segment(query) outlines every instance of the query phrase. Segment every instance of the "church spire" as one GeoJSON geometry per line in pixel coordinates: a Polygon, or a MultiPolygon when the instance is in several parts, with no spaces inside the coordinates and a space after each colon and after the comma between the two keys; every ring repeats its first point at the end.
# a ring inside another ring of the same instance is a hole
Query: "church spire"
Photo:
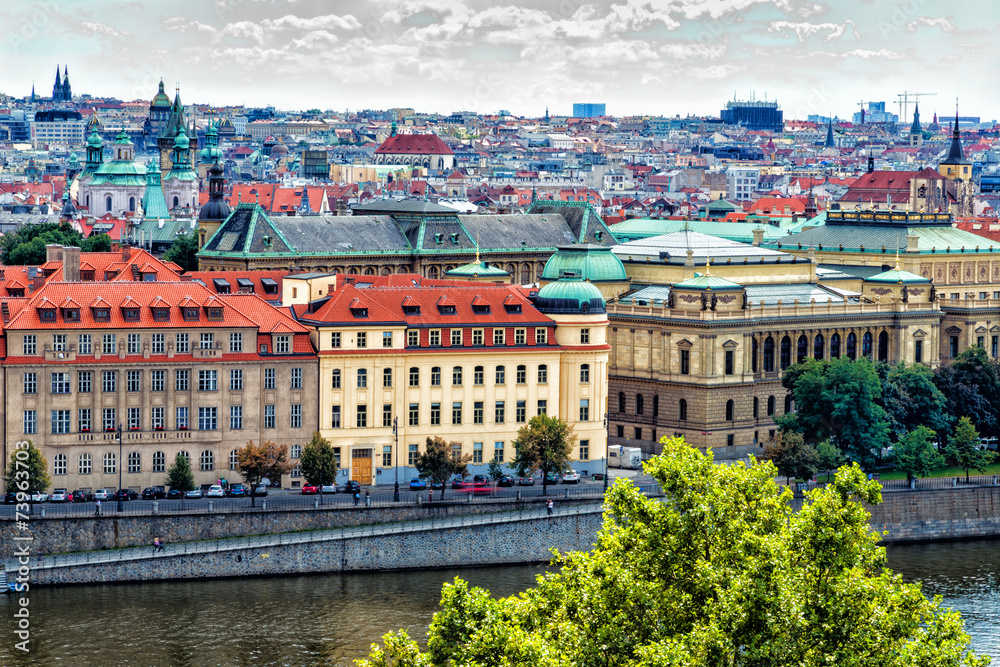
{"type": "Polygon", "coordinates": [[[915,104],[913,120],[910,131],[911,134],[921,134],[921,127],[919,117],[919,111],[918,104],[915,104]]]}
{"type": "Polygon", "coordinates": [[[968,164],[965,160],[960,138],[960,134],[958,116],[958,106],[956,101],[956,106],[955,117],[952,140],[948,155],[942,164],[968,164]]]}
{"type": "Polygon", "coordinates": [[[825,145],[826,148],[831,148],[835,147],[834,137],[833,133],[832,124],[832,114],[828,121],[827,135],[825,145]]]}
{"type": "Polygon", "coordinates": [[[58,90],[58,88],[62,85],[60,71],[58,65],[57,65],[55,81],[54,86],[55,86],[54,90],[58,90]]]}

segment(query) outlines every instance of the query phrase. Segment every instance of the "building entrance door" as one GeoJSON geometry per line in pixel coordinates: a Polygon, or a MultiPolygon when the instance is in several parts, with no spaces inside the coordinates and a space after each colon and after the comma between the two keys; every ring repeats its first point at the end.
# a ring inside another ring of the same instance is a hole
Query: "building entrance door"
{"type": "Polygon", "coordinates": [[[356,449],[352,450],[352,473],[351,478],[363,485],[369,485],[372,481],[372,449],[356,449]]]}

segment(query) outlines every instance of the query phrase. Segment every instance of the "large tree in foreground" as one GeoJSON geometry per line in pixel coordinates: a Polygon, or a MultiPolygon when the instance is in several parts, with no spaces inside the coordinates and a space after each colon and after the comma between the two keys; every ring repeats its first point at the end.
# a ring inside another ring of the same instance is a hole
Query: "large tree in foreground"
{"type": "Polygon", "coordinates": [[[511,465],[518,472],[519,476],[530,476],[536,471],[541,471],[543,496],[547,494],[548,477],[550,473],[560,474],[567,466],[572,450],[573,444],[577,438],[568,423],[561,419],[547,414],[540,414],[531,418],[526,426],[520,428],[514,442],[515,450],[515,457],[511,465]]]}
{"type": "Polygon", "coordinates": [[[971,656],[960,615],[926,599],[918,584],[908,584],[885,567],[885,550],[867,524],[870,515],[862,503],[880,503],[880,484],[867,480],[858,465],[841,468],[830,486],[807,492],[801,510],[791,510],[792,493],[774,483],[775,467],[768,463],[719,465],[678,439],[664,441],[663,453],[645,465],[664,489],[665,499],[648,499],[626,480],[619,480],[607,494],[604,524],[592,552],[557,555],[558,570],[537,577],[537,585],[514,597],[495,599],[485,590],[471,589],[461,580],[445,586],[440,608],[430,626],[426,653],[403,634],[387,634],[384,647],[374,647],[365,667],[449,666],[560,667],[820,667],[952,667],[988,665],[989,659],[971,656]]]}

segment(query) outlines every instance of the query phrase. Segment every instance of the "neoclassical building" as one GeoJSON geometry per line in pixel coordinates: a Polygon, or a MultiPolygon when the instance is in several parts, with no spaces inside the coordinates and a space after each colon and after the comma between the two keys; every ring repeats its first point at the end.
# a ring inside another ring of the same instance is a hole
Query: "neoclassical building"
{"type": "Polygon", "coordinates": [[[87,158],[85,169],[77,176],[78,201],[94,215],[112,214],[116,216],[124,216],[139,211],[146,187],[146,168],[135,161],[135,146],[125,132],[120,133],[110,148],[110,160],[105,163],[103,142],[96,131],[92,131],[87,144],[87,158]]]}
{"type": "Polygon", "coordinates": [[[400,165],[412,167],[422,167],[436,171],[448,171],[454,168],[454,152],[435,134],[398,134],[395,122],[393,122],[390,136],[375,150],[374,165],[400,165]]]}

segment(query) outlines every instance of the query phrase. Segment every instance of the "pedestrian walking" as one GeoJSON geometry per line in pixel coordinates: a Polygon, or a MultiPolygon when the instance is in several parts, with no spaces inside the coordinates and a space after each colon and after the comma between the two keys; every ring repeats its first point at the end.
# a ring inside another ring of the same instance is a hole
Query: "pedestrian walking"
{"type": "Polygon", "coordinates": [[[369,490],[366,489],[365,496],[365,506],[369,508],[371,504],[371,500],[369,490]]]}
{"type": "Polygon", "coordinates": [[[547,513],[548,515],[552,515],[554,510],[554,504],[553,500],[549,499],[547,503],[547,513]]]}
{"type": "Polygon", "coordinates": [[[433,490],[430,490],[428,496],[428,502],[432,502],[433,500],[433,490]]]}
{"type": "Polygon", "coordinates": [[[357,506],[359,505],[360,497],[360,491],[355,491],[354,496],[354,505],[357,506]]]}
{"type": "Polygon", "coordinates": [[[164,551],[164,545],[159,536],[155,536],[153,543],[153,553],[160,552],[164,551]]]}
{"type": "Polygon", "coordinates": [[[101,502],[98,498],[95,503],[95,516],[100,516],[101,504],[101,502]]]}

